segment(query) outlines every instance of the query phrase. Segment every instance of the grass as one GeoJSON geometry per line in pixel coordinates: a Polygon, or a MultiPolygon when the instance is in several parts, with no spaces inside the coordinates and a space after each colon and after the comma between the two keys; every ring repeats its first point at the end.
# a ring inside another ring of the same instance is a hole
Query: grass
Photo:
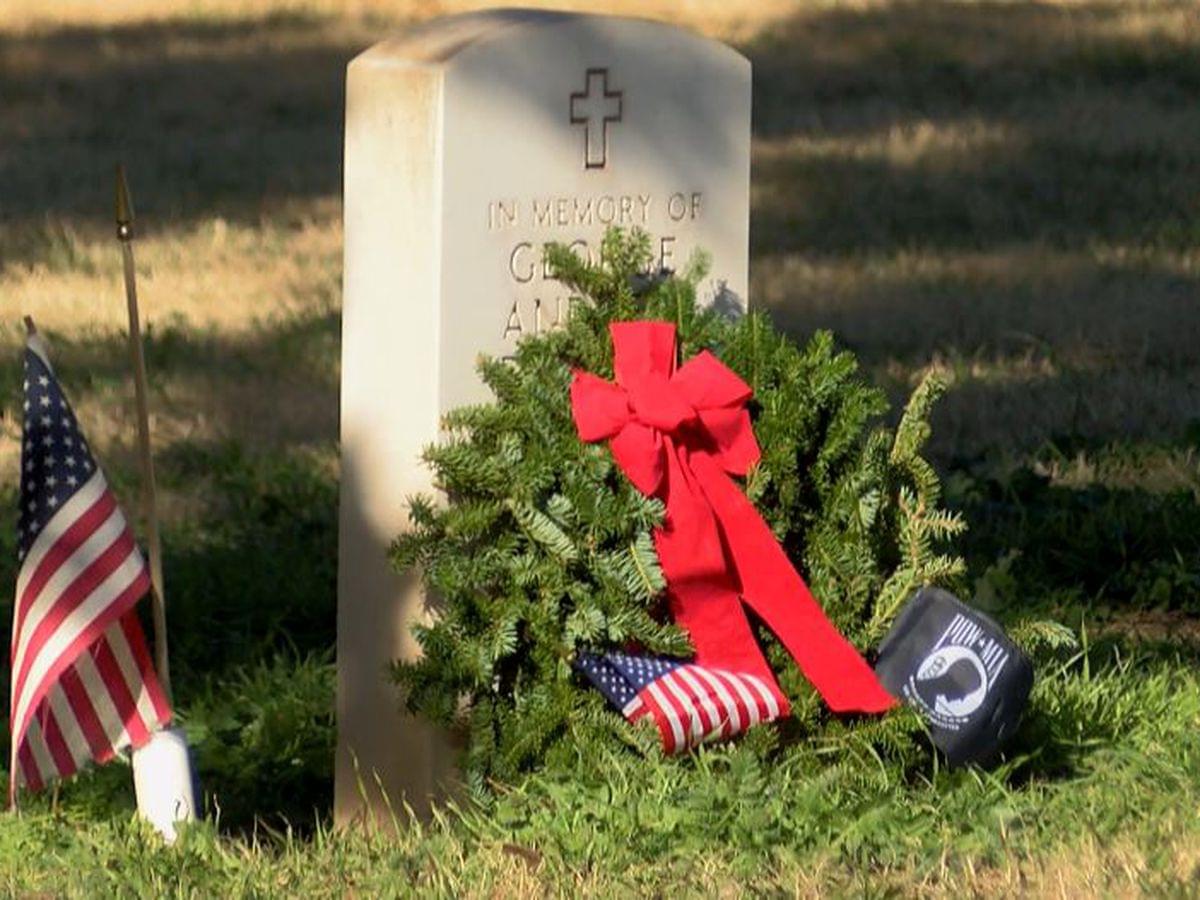
{"type": "Polygon", "coordinates": [[[576,890],[603,895],[658,893],[666,886],[692,894],[959,893],[1190,893],[1196,872],[1200,690],[1193,656],[1166,649],[1121,659],[1110,644],[1045,666],[1021,741],[1033,749],[992,772],[946,772],[926,757],[904,780],[895,778],[887,762],[805,747],[766,772],[751,754],[735,747],[707,750],[689,764],[653,762],[633,766],[616,757],[600,770],[589,766],[559,780],[537,779],[504,793],[487,809],[450,810],[428,826],[402,825],[397,835],[297,833],[277,827],[237,838],[222,835],[213,820],[193,827],[176,850],[156,849],[141,823],[116,813],[101,817],[78,797],[57,813],[29,812],[0,828],[0,878],[22,890],[125,895],[388,895],[413,892],[463,896],[508,896],[576,890]],[[21,847],[39,847],[38,857],[20,852],[21,847]]]}
{"type": "MultiPolygon", "coordinates": [[[[344,62],[395,26],[477,3],[391,0],[58,0],[54,5],[16,0],[0,6],[0,347],[10,357],[20,345],[19,313],[32,313],[49,333],[84,426],[123,497],[136,487],[118,255],[111,233],[111,163],[128,164],[142,231],[137,248],[149,340],[155,437],[163,487],[174,671],[182,715],[194,745],[209,814],[175,851],[156,848],[132,817],[129,771],[114,765],[67,786],[55,811],[42,799],[0,822],[0,885],[11,894],[329,895],[598,893],[1001,895],[1192,894],[1200,873],[1197,650],[1200,646],[1200,363],[1193,349],[1200,329],[1200,21],[1190,0],[659,2],[566,3],[669,18],[734,42],[755,64],[751,297],[797,334],[831,326],[897,397],[932,363],[954,379],[935,421],[933,452],[953,503],[972,524],[966,547],[978,601],[1009,622],[1047,614],[1071,625],[1081,649],[1043,647],[1034,708],[1003,769],[945,773],[931,759],[859,758],[805,747],[764,773],[735,749],[710,750],[684,766],[618,760],[570,779],[509,786],[490,809],[452,809],[429,826],[404,825],[397,836],[329,832],[340,247],[340,137],[344,62]]],[[[15,491],[17,370],[0,371],[0,500],[15,491]]],[[[0,572],[12,580],[12,534],[0,531],[0,572]]]]}

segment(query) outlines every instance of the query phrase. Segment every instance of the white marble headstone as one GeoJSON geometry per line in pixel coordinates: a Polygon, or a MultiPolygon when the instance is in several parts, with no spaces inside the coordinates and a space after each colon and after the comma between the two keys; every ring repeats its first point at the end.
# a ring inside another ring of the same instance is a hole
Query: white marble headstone
{"type": "Polygon", "coordinates": [[[367,50],[348,67],[345,174],[345,262],[341,415],[342,477],[339,574],[337,819],[344,822],[361,813],[363,795],[378,813],[381,784],[398,810],[402,798],[420,812],[452,771],[452,753],[436,730],[399,712],[399,696],[385,675],[388,663],[419,651],[407,629],[425,608],[418,583],[392,572],[385,557],[389,542],[407,525],[406,498],[431,486],[419,458],[422,447],[437,439],[439,414],[457,405],[487,398],[473,370],[478,354],[507,355],[520,337],[554,327],[568,312],[567,291],[551,279],[541,256],[545,242],[558,241],[594,256],[607,226],[640,227],[653,235],[657,265],[681,267],[696,247],[710,252],[713,270],[701,298],[744,306],[747,286],[751,65],[727,46],[668,25],[625,18],[513,10],[443,18],[367,50]]]}

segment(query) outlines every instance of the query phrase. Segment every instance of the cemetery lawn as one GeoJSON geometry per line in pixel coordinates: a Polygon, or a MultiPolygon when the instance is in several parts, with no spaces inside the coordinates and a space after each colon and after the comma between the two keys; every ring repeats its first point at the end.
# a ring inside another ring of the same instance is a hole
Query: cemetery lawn
{"type": "MultiPolygon", "coordinates": [[[[1200,19],[1191,0],[1005,2],[582,2],[562,5],[664,16],[734,42],[755,64],[751,298],[799,337],[826,326],[859,355],[867,374],[899,400],[930,364],[946,369],[953,383],[935,418],[931,453],[971,531],[964,543],[978,602],[1007,622],[1051,617],[1074,631],[1076,646],[1042,651],[1032,712],[1000,770],[946,773],[933,762],[897,780],[866,752],[843,754],[817,777],[788,762],[764,772],[734,747],[704,751],[687,765],[614,758],[606,769],[504,787],[493,809],[450,808],[428,826],[401,825],[398,837],[331,832],[340,267],[340,171],[343,64],[397,24],[474,5],[460,0],[202,0],[10,0],[0,8],[0,347],[0,508],[14,508],[19,444],[19,312],[32,314],[50,337],[63,381],[120,497],[136,497],[132,388],[126,371],[119,259],[111,223],[111,163],[126,161],[143,235],[137,244],[163,505],[173,676],[210,814],[173,851],[160,848],[132,818],[130,771],[114,764],[0,819],[0,888],[14,895],[385,895],[418,891],[473,896],[592,893],[1192,894],[1200,877],[1200,136],[1200,19]]],[[[0,529],[0,585],[14,583],[14,534],[0,529]]]]}

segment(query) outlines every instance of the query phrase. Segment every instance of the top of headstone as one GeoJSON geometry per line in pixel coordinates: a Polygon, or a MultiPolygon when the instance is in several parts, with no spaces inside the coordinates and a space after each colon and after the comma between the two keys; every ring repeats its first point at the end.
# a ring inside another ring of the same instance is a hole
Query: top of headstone
{"type": "Polygon", "coordinates": [[[737,55],[735,51],[721,43],[670,24],[642,18],[614,16],[523,8],[501,8],[436,18],[376,44],[356,57],[351,63],[397,65],[437,66],[449,60],[470,46],[493,39],[514,28],[534,28],[588,22],[619,22],[686,33],[697,41],[723,48],[737,55]]]}

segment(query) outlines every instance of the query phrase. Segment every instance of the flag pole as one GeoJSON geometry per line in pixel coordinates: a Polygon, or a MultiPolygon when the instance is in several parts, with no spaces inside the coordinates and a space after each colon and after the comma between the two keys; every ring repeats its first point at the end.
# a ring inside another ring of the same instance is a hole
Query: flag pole
{"type": "Polygon", "coordinates": [[[130,348],[134,371],[139,453],[142,481],[141,497],[146,530],[152,591],[152,613],[155,641],[155,665],[159,680],[169,702],[172,696],[170,683],[160,535],[157,515],[156,486],[150,439],[147,382],[139,315],[133,247],[134,227],[134,212],[123,165],[116,167],[115,204],[116,233],[122,249],[124,281],[128,310],[130,348]]]}
{"type": "MultiPolygon", "coordinates": [[[[15,811],[19,811],[20,807],[19,802],[19,793],[15,789],[15,773],[10,772],[9,779],[9,809],[15,811]]],[[[27,331],[27,340],[37,335],[38,330],[32,316],[28,315],[23,315],[23,321],[27,331]]],[[[57,810],[57,793],[53,795],[52,807],[57,810]]],[[[55,788],[59,787],[56,782],[55,788]]]]}

